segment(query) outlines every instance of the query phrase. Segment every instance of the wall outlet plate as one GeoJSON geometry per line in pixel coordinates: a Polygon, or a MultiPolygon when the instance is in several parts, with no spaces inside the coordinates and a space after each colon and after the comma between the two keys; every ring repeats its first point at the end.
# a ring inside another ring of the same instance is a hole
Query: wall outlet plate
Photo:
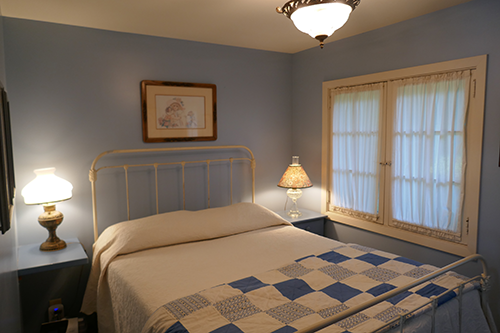
{"type": "Polygon", "coordinates": [[[63,304],[52,304],[48,309],[48,316],[49,322],[60,320],[64,318],[64,308],[63,304]]]}

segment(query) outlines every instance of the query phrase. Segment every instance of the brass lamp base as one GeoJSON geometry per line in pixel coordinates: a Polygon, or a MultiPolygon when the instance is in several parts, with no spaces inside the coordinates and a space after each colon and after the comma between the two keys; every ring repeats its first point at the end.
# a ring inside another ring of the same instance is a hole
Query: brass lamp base
{"type": "Polygon", "coordinates": [[[40,251],[55,251],[63,249],[67,246],[65,241],[58,238],[56,234],[56,229],[62,222],[64,215],[60,212],[55,210],[55,204],[51,205],[44,205],[44,213],[41,214],[38,219],[40,225],[47,229],[49,233],[49,236],[45,242],[40,245],[40,251]]]}

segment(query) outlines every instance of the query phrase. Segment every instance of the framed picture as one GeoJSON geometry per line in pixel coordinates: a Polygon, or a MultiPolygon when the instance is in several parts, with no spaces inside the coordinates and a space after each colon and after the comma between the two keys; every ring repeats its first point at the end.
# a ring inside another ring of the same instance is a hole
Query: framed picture
{"type": "Polygon", "coordinates": [[[143,80],[141,84],[141,93],[143,138],[144,142],[198,141],[212,141],[217,139],[216,94],[216,85],[212,84],[186,83],[143,80]]]}
{"type": "Polygon", "coordinates": [[[15,193],[15,183],[13,159],[12,144],[9,103],[7,98],[7,94],[4,88],[0,86],[0,114],[0,181],[0,229],[3,234],[10,229],[13,213],[15,193]]]}

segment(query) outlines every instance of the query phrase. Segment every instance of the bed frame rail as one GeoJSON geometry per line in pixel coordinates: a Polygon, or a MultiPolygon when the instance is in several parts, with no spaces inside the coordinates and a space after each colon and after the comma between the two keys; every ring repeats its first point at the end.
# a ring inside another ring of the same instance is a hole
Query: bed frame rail
{"type": "Polygon", "coordinates": [[[222,162],[227,161],[230,165],[230,203],[233,204],[233,162],[243,160],[249,161],[252,171],[252,202],[255,203],[255,168],[256,164],[254,156],[251,150],[244,146],[208,146],[206,147],[182,147],[162,148],[140,149],[116,150],[112,150],[104,152],[94,159],[89,172],[89,179],[91,183],[92,193],[93,218],[94,234],[94,241],[98,239],[97,209],[96,188],[97,174],[99,170],[110,169],[123,168],[125,172],[125,185],[127,209],[127,217],[130,221],[129,177],[128,176],[128,169],[136,167],[154,167],[155,175],[156,215],[159,213],[158,178],[158,167],[164,165],[180,165],[182,169],[183,210],[186,206],[185,187],[185,166],[188,164],[207,164],[207,205],[210,209],[210,164],[213,162],[222,162]],[[185,161],[157,163],[131,164],[104,166],[96,169],[96,164],[102,157],[112,154],[132,154],[158,152],[175,152],[200,151],[203,150],[214,150],[221,151],[234,150],[247,151],[250,157],[238,157],[211,159],[192,161],[185,161]]]}
{"type": "MultiPolygon", "coordinates": [[[[482,265],[483,273],[479,276],[473,278],[452,289],[446,291],[440,295],[433,297],[429,303],[423,305],[412,311],[402,314],[391,321],[385,327],[391,326],[399,324],[400,332],[404,332],[404,322],[409,318],[418,310],[432,303],[432,333],[435,331],[435,313],[439,298],[444,296],[452,291],[458,290],[457,295],[459,303],[459,316],[460,320],[462,311],[461,302],[462,293],[464,286],[468,283],[479,280],[481,287],[481,305],[490,329],[492,333],[497,333],[497,329],[488,304],[487,293],[490,287],[489,282],[488,268],[484,257],[479,254],[474,254],[457,261],[423,277],[407,285],[399,287],[372,299],[366,302],[353,307],[308,327],[297,331],[296,333],[308,333],[315,332],[330,325],[340,321],[399,294],[427,281],[431,280],[443,274],[467,263],[480,261],[482,265]]],[[[459,325],[461,331],[462,326],[460,322],[459,325]]]]}

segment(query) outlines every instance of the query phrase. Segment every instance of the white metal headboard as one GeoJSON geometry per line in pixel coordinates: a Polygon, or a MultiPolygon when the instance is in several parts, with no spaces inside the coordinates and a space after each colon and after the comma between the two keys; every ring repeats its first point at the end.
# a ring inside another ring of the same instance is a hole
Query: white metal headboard
{"type": "Polygon", "coordinates": [[[233,184],[233,161],[242,160],[250,161],[252,172],[252,202],[255,203],[255,167],[256,165],[254,156],[251,150],[245,146],[237,145],[232,146],[222,146],[190,147],[157,148],[143,149],[111,150],[102,153],[94,159],[89,172],[89,179],[91,183],[92,193],[93,218],[94,236],[94,241],[98,239],[97,211],[96,188],[97,172],[104,169],[117,168],[123,168],[125,172],[125,180],[127,207],[127,216],[130,221],[130,207],[128,179],[128,168],[151,166],[155,171],[156,213],[159,214],[158,185],[158,167],[161,165],[182,165],[183,208],[184,210],[186,204],[185,195],[185,165],[195,163],[206,163],[207,167],[207,187],[208,189],[207,204],[210,209],[210,163],[215,162],[228,161],[230,164],[230,199],[232,205],[233,192],[232,194],[233,184]],[[208,159],[193,161],[185,161],[156,163],[134,164],[128,164],[108,166],[104,166],[96,169],[96,165],[99,160],[106,155],[113,154],[121,154],[161,152],[179,152],[209,150],[215,150],[219,151],[230,150],[236,150],[246,150],[249,154],[251,158],[245,157],[230,158],[208,159]]]}

